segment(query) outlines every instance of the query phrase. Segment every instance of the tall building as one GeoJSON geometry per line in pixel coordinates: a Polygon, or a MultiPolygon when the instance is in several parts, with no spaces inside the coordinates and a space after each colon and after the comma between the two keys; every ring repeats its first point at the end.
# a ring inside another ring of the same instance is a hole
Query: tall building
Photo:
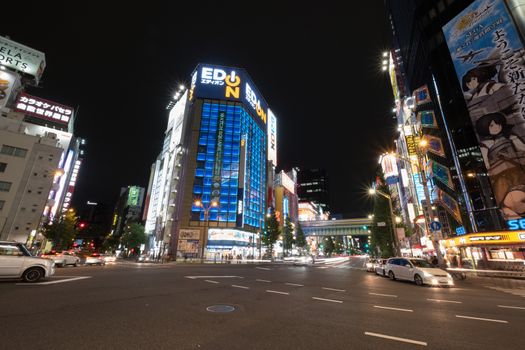
{"type": "Polygon", "coordinates": [[[496,239],[494,231],[502,232],[518,226],[525,217],[523,204],[525,181],[525,101],[520,91],[525,84],[525,65],[522,58],[525,1],[488,0],[394,1],[385,1],[393,36],[393,48],[384,57],[393,87],[398,127],[397,153],[412,160],[398,162],[400,169],[399,191],[403,210],[412,203],[415,209],[403,216],[418,219],[418,213],[431,220],[439,220],[445,229],[440,234],[453,236],[452,241],[446,240],[447,254],[459,255],[475,264],[479,262],[496,267],[496,260],[519,256],[523,259],[522,246],[512,233],[496,239]],[[420,176],[428,176],[429,203],[418,194],[425,192],[420,176]],[[419,139],[426,142],[424,154],[417,154],[419,139]],[[497,239],[492,247],[477,242],[497,239]],[[425,174],[417,169],[418,157],[425,174]],[[454,236],[463,236],[456,241],[454,236]]]}
{"type": "Polygon", "coordinates": [[[25,90],[29,86],[37,86],[46,64],[45,54],[4,37],[0,38],[0,113],[0,239],[14,240],[30,244],[36,239],[40,238],[37,233],[41,223],[53,217],[57,212],[61,213],[68,204],[74,188],[71,184],[79,170],[74,161],[78,159],[80,139],[75,139],[72,133],[75,113],[73,108],[28,94],[25,90]]]}
{"type": "Polygon", "coordinates": [[[314,168],[310,169],[300,169],[298,173],[298,194],[300,202],[315,202],[321,207],[323,212],[330,212],[330,200],[326,170],[321,168],[314,168]]]}
{"type": "Polygon", "coordinates": [[[144,188],[137,186],[129,186],[121,188],[119,198],[117,201],[113,215],[111,234],[117,237],[121,237],[126,226],[133,222],[142,222],[142,217],[144,198],[144,188]]]}
{"type": "Polygon", "coordinates": [[[263,229],[268,203],[269,173],[276,164],[276,118],[255,86],[245,70],[238,68],[199,64],[191,76],[190,90],[181,89],[175,97],[175,101],[168,106],[170,113],[163,150],[152,167],[147,194],[146,232],[155,236],[154,249],[159,249],[168,242],[171,254],[178,256],[217,258],[225,255],[242,256],[253,255],[263,229]]]}
{"type": "Polygon", "coordinates": [[[292,223],[297,224],[299,215],[299,211],[297,189],[297,173],[296,169],[292,169],[291,171],[287,172],[282,171],[277,174],[274,188],[275,198],[275,212],[280,223],[280,226],[283,227],[287,218],[289,218],[292,223]]]}

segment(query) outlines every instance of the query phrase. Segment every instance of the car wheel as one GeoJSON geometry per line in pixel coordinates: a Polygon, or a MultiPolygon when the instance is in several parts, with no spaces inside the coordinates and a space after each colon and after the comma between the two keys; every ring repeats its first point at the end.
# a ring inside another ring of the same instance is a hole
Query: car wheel
{"type": "Polygon", "coordinates": [[[385,269],[384,271],[383,269],[382,276],[385,277],[386,277],[385,269]]]}
{"type": "Polygon", "coordinates": [[[22,277],[25,282],[33,283],[38,281],[45,276],[45,271],[41,268],[37,267],[33,267],[28,269],[23,273],[22,277]]]}
{"type": "Polygon", "coordinates": [[[388,275],[390,279],[395,280],[396,280],[395,273],[394,275],[393,271],[389,271],[388,275]]]}
{"type": "Polygon", "coordinates": [[[415,283],[419,286],[423,286],[424,284],[423,280],[420,275],[416,274],[414,277],[414,279],[415,283]]]}
{"type": "Polygon", "coordinates": [[[74,261],[76,262],[72,265],[75,267],[78,267],[78,261],[74,261]]]}
{"type": "Polygon", "coordinates": [[[66,261],[63,261],[60,265],[60,267],[64,268],[66,265],[66,261]]]}

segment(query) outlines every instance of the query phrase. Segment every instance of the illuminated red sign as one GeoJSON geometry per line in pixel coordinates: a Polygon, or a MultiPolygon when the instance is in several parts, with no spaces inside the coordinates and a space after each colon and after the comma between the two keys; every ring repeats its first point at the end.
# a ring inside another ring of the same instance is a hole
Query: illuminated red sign
{"type": "Polygon", "coordinates": [[[17,99],[15,110],[19,112],[39,118],[64,124],[68,124],[74,112],[73,108],[24,93],[20,93],[17,99]]]}

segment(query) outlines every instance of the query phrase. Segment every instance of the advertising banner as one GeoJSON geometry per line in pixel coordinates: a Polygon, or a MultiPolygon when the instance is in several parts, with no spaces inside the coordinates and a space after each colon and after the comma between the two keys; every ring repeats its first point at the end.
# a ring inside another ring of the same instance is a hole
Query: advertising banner
{"type": "Polygon", "coordinates": [[[268,109],[267,137],[268,141],[268,161],[271,161],[273,164],[273,166],[277,166],[277,121],[276,117],[270,109],[268,109]]]}
{"type": "Polygon", "coordinates": [[[199,240],[200,236],[200,230],[196,229],[180,229],[179,232],[179,240],[199,240]]]}
{"type": "Polygon", "coordinates": [[[464,92],[464,96],[479,143],[492,186],[496,201],[506,220],[517,219],[525,216],[525,130],[525,80],[524,49],[518,32],[503,0],[477,0],[444,26],[443,29],[458,79],[464,92]]]}
{"type": "Polygon", "coordinates": [[[429,160],[429,165],[430,173],[433,178],[435,178],[450,188],[450,189],[455,190],[455,186],[454,186],[450,172],[450,171],[447,167],[442,165],[435,161],[431,160],[430,162],[429,160]]]}
{"type": "Polygon", "coordinates": [[[427,150],[432,153],[433,153],[442,157],[445,157],[445,152],[441,139],[438,137],[430,135],[424,135],[423,139],[424,139],[428,142],[428,146],[427,150]]]}
{"type": "Polygon", "coordinates": [[[7,71],[0,71],[0,108],[5,107],[9,99],[14,87],[17,82],[18,77],[14,74],[7,71]]]}
{"type": "Polygon", "coordinates": [[[195,97],[235,101],[244,103],[248,108],[256,117],[257,122],[266,130],[268,106],[262,96],[253,83],[244,69],[220,66],[199,64],[196,69],[195,84],[192,76],[192,84],[190,94],[191,98],[195,97]]]}
{"type": "Polygon", "coordinates": [[[440,201],[440,202],[445,209],[460,223],[462,223],[460,211],[459,206],[455,199],[443,191],[438,189],[438,193],[440,201]]]}
{"type": "Polygon", "coordinates": [[[417,148],[420,141],[420,138],[416,136],[410,135],[411,136],[406,136],[407,149],[409,156],[417,156],[417,148]]]}
{"type": "Polygon", "coordinates": [[[417,118],[420,123],[422,127],[431,128],[438,128],[434,112],[431,110],[425,110],[427,111],[422,111],[417,114],[417,118]]]}
{"type": "Polygon", "coordinates": [[[74,113],[74,109],[70,107],[24,93],[20,93],[15,106],[15,110],[31,116],[55,122],[66,125],[68,124],[74,113]]]}
{"type": "Polygon", "coordinates": [[[34,76],[37,83],[40,79],[45,68],[45,57],[44,53],[33,49],[1,36],[0,37],[0,64],[20,72],[34,76]]]}
{"type": "Polygon", "coordinates": [[[418,106],[431,102],[431,99],[427,84],[423,86],[421,87],[415,90],[414,89],[413,96],[414,96],[416,101],[416,105],[418,106]]]}
{"type": "Polygon", "coordinates": [[[250,239],[255,234],[248,232],[231,229],[209,229],[208,234],[208,246],[248,246],[250,239]]]}
{"type": "Polygon", "coordinates": [[[397,164],[397,159],[394,155],[390,154],[383,154],[380,158],[380,162],[384,175],[385,180],[388,185],[396,184],[399,180],[399,172],[397,164]]]}
{"type": "Polygon", "coordinates": [[[226,112],[222,111],[219,112],[217,128],[217,138],[216,145],[214,166],[213,171],[211,195],[211,200],[218,202],[220,198],[221,190],[221,175],[223,155],[224,143],[224,136],[226,120],[226,112]]]}
{"type": "Polygon", "coordinates": [[[138,206],[140,191],[140,189],[139,188],[135,186],[131,186],[129,189],[128,198],[127,204],[130,206],[138,206]]]}

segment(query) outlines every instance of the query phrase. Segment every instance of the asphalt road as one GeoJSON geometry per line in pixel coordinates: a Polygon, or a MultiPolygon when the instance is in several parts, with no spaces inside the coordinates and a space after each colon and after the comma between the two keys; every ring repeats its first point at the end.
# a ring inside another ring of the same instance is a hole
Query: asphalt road
{"type": "Polygon", "coordinates": [[[341,264],[302,267],[279,264],[241,265],[177,265],[119,264],[100,267],[70,267],[57,269],[57,275],[41,284],[27,284],[10,281],[0,282],[0,349],[293,349],[405,349],[418,348],[441,349],[522,349],[524,344],[522,331],[525,325],[525,282],[512,280],[473,278],[457,282],[455,288],[418,287],[410,283],[389,280],[361,270],[363,260],[355,259],[341,264]],[[227,313],[209,312],[206,308],[217,305],[233,306],[235,311],[227,313]]]}

